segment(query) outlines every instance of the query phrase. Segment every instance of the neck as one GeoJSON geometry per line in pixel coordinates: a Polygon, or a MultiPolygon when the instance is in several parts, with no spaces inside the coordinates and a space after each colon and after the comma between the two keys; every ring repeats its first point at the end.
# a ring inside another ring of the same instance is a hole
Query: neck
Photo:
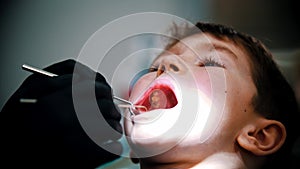
{"type": "Polygon", "coordinates": [[[143,160],[141,160],[141,169],[160,169],[179,168],[177,169],[183,168],[204,169],[221,169],[219,168],[226,169],[245,169],[247,168],[244,163],[243,161],[238,154],[232,153],[228,153],[222,152],[224,153],[219,153],[212,155],[201,161],[196,163],[186,161],[182,162],[174,163],[151,163],[143,162],[143,160]]]}
{"type": "Polygon", "coordinates": [[[215,154],[207,158],[203,161],[194,167],[196,169],[200,168],[203,169],[220,169],[218,168],[227,169],[247,169],[247,168],[242,160],[239,155],[238,155],[234,153],[226,153],[225,152],[221,153],[215,154]]]}

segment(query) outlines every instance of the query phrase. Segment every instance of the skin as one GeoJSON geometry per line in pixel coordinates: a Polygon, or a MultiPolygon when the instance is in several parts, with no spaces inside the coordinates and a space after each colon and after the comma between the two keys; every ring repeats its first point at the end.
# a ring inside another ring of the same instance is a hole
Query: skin
{"type": "MultiPolygon", "coordinates": [[[[137,114],[134,118],[130,118],[128,112],[124,121],[127,139],[133,151],[140,159],[141,168],[236,168],[255,168],[258,166],[250,166],[252,157],[243,151],[237,141],[240,135],[253,124],[258,124],[262,117],[255,113],[250,103],[252,98],[257,91],[251,77],[249,59],[245,51],[240,47],[227,40],[220,40],[209,34],[196,34],[182,40],[163,53],[152,63],[159,71],[150,72],[139,79],[132,91],[130,99],[132,102],[136,103],[147,88],[156,83],[163,83],[160,81],[169,81],[178,99],[178,103],[174,108],[162,110],[160,109],[148,112],[137,114]],[[218,62],[218,64],[206,63],[204,58],[208,56],[218,62]]],[[[260,165],[260,159],[256,159],[255,164],[260,165]]]]}

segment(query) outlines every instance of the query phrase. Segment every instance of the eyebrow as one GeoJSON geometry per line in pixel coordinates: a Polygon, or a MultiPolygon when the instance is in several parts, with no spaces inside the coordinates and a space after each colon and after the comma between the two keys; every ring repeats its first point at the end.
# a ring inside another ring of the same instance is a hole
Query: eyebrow
{"type": "Polygon", "coordinates": [[[226,47],[225,46],[213,43],[213,44],[208,45],[210,46],[210,49],[208,50],[212,51],[215,50],[227,53],[232,56],[233,56],[234,60],[235,59],[239,58],[236,56],[236,54],[226,47]]]}

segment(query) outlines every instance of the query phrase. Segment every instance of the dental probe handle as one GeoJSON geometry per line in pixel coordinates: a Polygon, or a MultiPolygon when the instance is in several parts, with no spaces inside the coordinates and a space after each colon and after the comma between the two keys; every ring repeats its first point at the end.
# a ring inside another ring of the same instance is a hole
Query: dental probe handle
{"type": "Polygon", "coordinates": [[[33,73],[38,73],[42,75],[47,75],[45,76],[54,77],[59,75],[43,70],[36,67],[31,66],[26,64],[23,64],[22,67],[23,69],[29,71],[33,73]]]}
{"type": "MultiPolygon", "coordinates": [[[[49,76],[50,77],[54,77],[59,75],[46,71],[36,67],[25,64],[23,64],[22,67],[25,70],[33,73],[37,73],[43,75],[49,76]]],[[[120,101],[128,104],[133,107],[134,107],[132,103],[131,102],[116,96],[113,96],[113,98],[120,101]]],[[[21,99],[21,102],[25,102],[24,103],[29,101],[30,100],[35,100],[36,103],[36,100],[34,99],[21,99]]]]}

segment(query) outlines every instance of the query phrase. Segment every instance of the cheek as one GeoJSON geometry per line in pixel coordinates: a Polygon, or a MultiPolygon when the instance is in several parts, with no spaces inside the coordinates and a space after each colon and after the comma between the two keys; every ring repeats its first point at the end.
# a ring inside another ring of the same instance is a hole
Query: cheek
{"type": "Polygon", "coordinates": [[[206,67],[204,68],[196,68],[192,70],[193,72],[194,81],[196,82],[197,90],[207,98],[213,102],[217,100],[222,100],[224,104],[224,102],[227,94],[227,88],[228,86],[227,82],[228,78],[224,69],[223,68],[213,67],[206,67]]]}
{"type": "Polygon", "coordinates": [[[202,69],[197,69],[193,71],[194,79],[196,83],[197,89],[197,90],[207,98],[210,100],[212,99],[212,80],[211,80],[209,72],[204,68],[200,68],[202,69]]]}
{"type": "MultiPolygon", "coordinates": [[[[205,140],[214,137],[214,133],[216,129],[218,129],[222,122],[224,117],[224,111],[226,111],[225,107],[227,104],[227,81],[228,79],[224,70],[224,69],[213,67],[208,67],[203,71],[194,71],[200,76],[198,76],[197,81],[198,87],[201,92],[205,94],[206,98],[208,98],[210,105],[208,113],[205,119],[205,124],[202,129],[201,137],[205,140]]],[[[200,105],[200,109],[202,108],[200,105]]],[[[203,115],[201,114],[201,116],[205,116],[203,115]]]]}

